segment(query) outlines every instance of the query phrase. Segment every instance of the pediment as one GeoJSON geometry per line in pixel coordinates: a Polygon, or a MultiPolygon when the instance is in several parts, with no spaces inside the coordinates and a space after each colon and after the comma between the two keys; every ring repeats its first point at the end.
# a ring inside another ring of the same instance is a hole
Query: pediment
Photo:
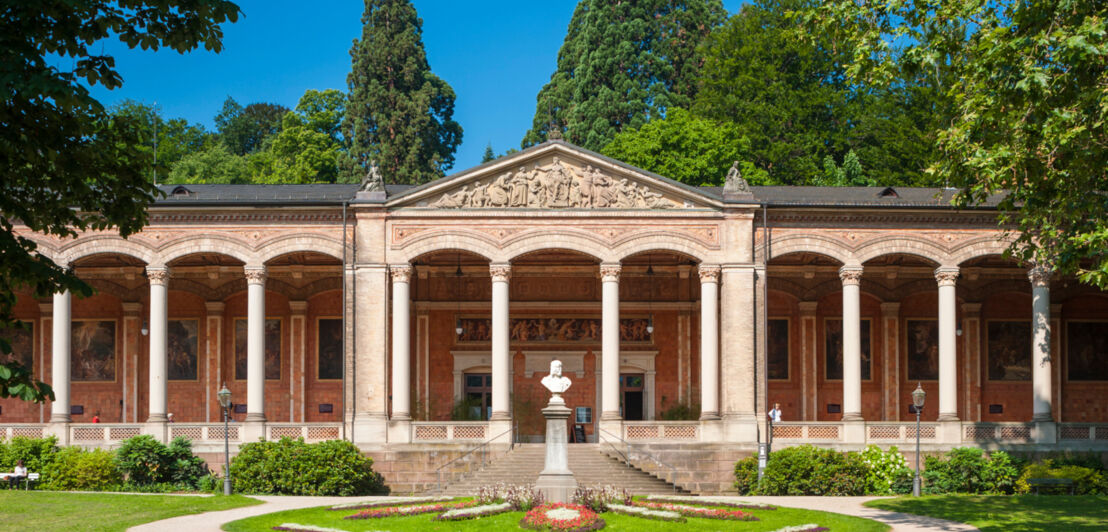
{"type": "Polygon", "coordinates": [[[696,189],[559,141],[552,141],[478,167],[412,189],[388,201],[391,207],[444,210],[492,209],[595,210],[671,210],[713,207],[719,201],[696,189]]]}

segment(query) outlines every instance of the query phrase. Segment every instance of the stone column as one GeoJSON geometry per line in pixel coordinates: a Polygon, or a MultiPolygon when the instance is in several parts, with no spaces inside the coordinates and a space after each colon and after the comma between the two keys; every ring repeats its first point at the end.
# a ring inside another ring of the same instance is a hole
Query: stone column
{"type": "Polygon", "coordinates": [[[700,265],[699,272],[701,287],[701,342],[700,378],[701,386],[701,420],[720,420],[719,401],[719,332],[718,299],[720,267],[715,265],[700,265]]]}
{"type": "Polygon", "coordinates": [[[759,441],[758,421],[755,409],[756,396],[755,359],[755,268],[751,265],[726,264],[721,266],[720,339],[720,381],[722,385],[720,389],[723,427],[722,440],[729,442],[753,443],[759,441]]]}
{"type": "Polygon", "coordinates": [[[410,385],[411,381],[410,358],[410,280],[412,269],[410,265],[390,265],[392,284],[392,420],[404,421],[410,420],[410,385]]]}
{"type": "Polygon", "coordinates": [[[492,264],[489,269],[492,280],[492,410],[490,421],[511,421],[510,398],[511,375],[510,371],[511,355],[509,347],[510,332],[509,327],[509,282],[511,275],[511,264],[492,264]]]}
{"type": "Polygon", "coordinates": [[[1051,342],[1050,315],[1050,289],[1049,285],[1052,271],[1048,268],[1040,265],[1033,268],[1028,272],[1032,287],[1032,336],[1031,357],[1033,392],[1033,411],[1032,422],[1052,422],[1052,365],[1050,348],[1051,342]]]}
{"type": "Polygon", "coordinates": [[[389,441],[388,402],[389,374],[388,369],[389,339],[388,319],[389,311],[389,273],[387,264],[372,263],[355,266],[353,281],[348,289],[348,324],[350,339],[347,363],[348,372],[345,386],[348,391],[349,404],[353,404],[353,417],[349,433],[356,444],[378,445],[389,441]]]}
{"type": "Polygon", "coordinates": [[[601,264],[600,270],[602,282],[602,403],[601,421],[618,421],[622,419],[619,410],[619,376],[620,372],[619,355],[620,344],[619,329],[619,285],[621,265],[617,263],[601,264]]]}
{"type": "Polygon", "coordinates": [[[934,271],[938,284],[939,360],[939,421],[958,421],[957,404],[957,366],[956,357],[957,353],[956,336],[957,323],[956,292],[955,286],[959,273],[958,267],[940,267],[934,271]]]}
{"type": "MultiPolygon", "coordinates": [[[[246,422],[262,424],[266,421],[265,410],[265,308],[265,283],[267,275],[264,266],[244,269],[248,287],[247,326],[247,409],[246,422]]],[[[243,437],[243,441],[252,441],[264,432],[264,427],[258,427],[261,431],[251,438],[243,437]]]]}
{"type": "MultiPolygon", "coordinates": [[[[168,318],[167,289],[169,270],[164,267],[148,267],[146,271],[150,289],[149,340],[149,404],[147,424],[164,424],[167,419],[167,340],[168,318]]],[[[165,429],[164,427],[152,427],[157,438],[160,434],[163,441],[165,429]]]]}
{"type": "MultiPolygon", "coordinates": [[[[71,317],[71,295],[69,291],[53,294],[52,343],[52,375],[51,386],[55,394],[55,399],[51,404],[51,411],[50,424],[66,424],[71,422],[70,411],[70,383],[71,317]]],[[[68,431],[63,425],[62,429],[65,433],[64,441],[68,441],[68,431]]],[[[63,439],[59,433],[59,440],[63,439]]]]}
{"type": "Polygon", "coordinates": [[[844,266],[839,271],[842,284],[842,298],[843,356],[843,421],[862,421],[861,398],[861,327],[860,304],[860,282],[863,270],[861,266],[844,266]]]}

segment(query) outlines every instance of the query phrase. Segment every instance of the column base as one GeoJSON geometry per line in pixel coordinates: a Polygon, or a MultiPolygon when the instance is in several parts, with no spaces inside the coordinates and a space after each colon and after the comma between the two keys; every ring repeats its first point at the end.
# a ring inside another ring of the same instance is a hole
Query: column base
{"type": "Polygon", "coordinates": [[[169,442],[168,433],[168,424],[165,420],[163,415],[163,421],[154,421],[148,420],[143,426],[142,433],[153,437],[160,442],[165,443],[169,442]]]}
{"type": "Polygon", "coordinates": [[[597,438],[598,442],[610,442],[617,443],[621,441],[623,437],[623,421],[617,417],[615,420],[601,418],[597,425],[597,438]]]}
{"type": "Polygon", "coordinates": [[[511,444],[514,440],[515,435],[514,433],[513,420],[509,418],[500,420],[490,420],[488,427],[488,431],[487,438],[492,440],[492,443],[505,444],[511,444]]]}
{"type": "Polygon", "coordinates": [[[864,421],[863,415],[859,412],[847,412],[842,415],[841,421],[846,422],[853,422],[864,421]]]}
{"type": "Polygon", "coordinates": [[[1058,438],[1058,431],[1057,424],[1051,421],[1036,421],[1032,429],[1032,439],[1037,444],[1057,444],[1058,438]]]}
{"type": "Polygon", "coordinates": [[[265,418],[263,416],[261,421],[250,420],[249,414],[247,420],[242,423],[240,430],[240,440],[243,444],[267,439],[265,418]]]}
{"type": "Polygon", "coordinates": [[[850,444],[864,444],[866,440],[866,436],[865,421],[859,418],[859,419],[848,420],[844,419],[843,424],[842,442],[850,444]]]}
{"type": "Polygon", "coordinates": [[[961,444],[963,436],[961,422],[956,419],[952,420],[940,420],[938,437],[939,443],[955,445],[961,444]]]}
{"type": "Polygon", "coordinates": [[[1034,422],[1054,422],[1051,412],[1046,412],[1044,413],[1037,413],[1032,416],[1031,421],[1034,422]]]}
{"type": "Polygon", "coordinates": [[[940,413],[936,421],[943,422],[953,422],[960,421],[956,413],[940,413]]]}
{"type": "Polygon", "coordinates": [[[53,418],[44,430],[44,436],[53,435],[60,446],[67,446],[70,442],[70,434],[68,422],[58,422],[53,420],[53,418]]]}
{"type": "Polygon", "coordinates": [[[354,444],[380,444],[387,443],[389,430],[388,421],[383,414],[378,415],[362,414],[355,414],[352,426],[353,437],[352,440],[354,444]]]}
{"type": "Polygon", "coordinates": [[[264,423],[267,421],[266,417],[264,413],[254,412],[248,412],[246,417],[244,421],[248,423],[264,423]]]}
{"type": "Polygon", "coordinates": [[[48,422],[52,424],[58,423],[67,424],[72,422],[71,416],[69,414],[55,413],[51,413],[51,416],[48,422]]]}
{"type": "Polygon", "coordinates": [[[700,414],[699,421],[713,421],[721,419],[720,413],[716,411],[705,411],[700,414]]]}
{"type": "Polygon", "coordinates": [[[600,420],[603,421],[622,421],[622,417],[618,411],[604,411],[601,413],[600,420]]]}
{"type": "Polygon", "coordinates": [[[410,419],[394,419],[388,421],[387,438],[389,443],[411,443],[411,424],[410,419]]]}
{"type": "Polygon", "coordinates": [[[493,411],[490,415],[489,421],[510,421],[512,418],[510,412],[504,411],[493,411]]]}
{"type": "Polygon", "coordinates": [[[145,423],[163,423],[168,421],[167,415],[163,413],[159,414],[150,414],[145,423]]]}

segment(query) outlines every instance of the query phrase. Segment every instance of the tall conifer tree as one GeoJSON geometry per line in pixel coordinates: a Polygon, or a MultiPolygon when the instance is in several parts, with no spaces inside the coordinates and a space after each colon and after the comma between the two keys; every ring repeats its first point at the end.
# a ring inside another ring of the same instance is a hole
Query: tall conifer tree
{"type": "Polygon", "coordinates": [[[572,17],[564,43],[559,52],[557,69],[538,95],[533,125],[521,144],[525,147],[546,140],[552,123],[559,128],[564,139],[598,152],[619,132],[626,128],[638,128],[651,119],[662,116],[668,107],[688,107],[696,90],[700,61],[696,48],[712,29],[723,22],[725,13],[720,0],[643,0],[616,2],[608,0],[581,0],[572,17]]]}
{"type": "Polygon", "coordinates": [[[462,128],[452,118],[455,95],[451,87],[431,72],[421,38],[422,22],[409,0],[365,0],[362,38],[354,43],[351,50],[352,70],[348,77],[349,97],[342,132],[349,145],[350,160],[346,171],[358,177],[364,175],[371,161],[376,161],[387,183],[422,183],[439,177],[454,163],[454,154],[462,139],[462,128]]]}

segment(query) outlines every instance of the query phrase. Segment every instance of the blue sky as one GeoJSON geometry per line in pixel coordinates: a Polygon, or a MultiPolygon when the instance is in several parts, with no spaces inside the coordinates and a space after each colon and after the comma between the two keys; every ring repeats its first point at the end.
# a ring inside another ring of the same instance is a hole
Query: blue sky
{"type": "MultiPolygon", "coordinates": [[[[274,102],[292,108],[307,89],[345,89],[352,41],[360,36],[363,2],[346,0],[314,2],[243,0],[237,2],[245,14],[237,23],[224,25],[224,49],[220,54],[198,51],[183,56],[168,50],[156,52],[129,49],[115,41],[105,41],[104,52],[114,55],[125,84],[112,92],[94,86],[93,95],[108,105],[127,98],[157,104],[163,117],[182,117],[213,129],[212,119],[228,95],[241,103],[274,102]]],[[[418,0],[413,1],[423,21],[423,38],[432,71],[449,83],[457,93],[454,118],[464,127],[463,142],[456,155],[455,171],[479,164],[485,145],[491,142],[497,154],[516,147],[531,124],[537,94],[556,67],[556,58],[576,3],[568,0],[542,2],[418,0]]],[[[725,7],[732,14],[742,5],[742,0],[724,0],[725,7]]]]}

